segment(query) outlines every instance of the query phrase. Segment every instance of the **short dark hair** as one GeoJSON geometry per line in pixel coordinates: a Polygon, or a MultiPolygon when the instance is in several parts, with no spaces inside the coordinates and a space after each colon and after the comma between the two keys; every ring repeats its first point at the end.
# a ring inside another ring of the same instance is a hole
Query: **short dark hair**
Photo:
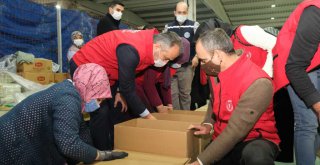
{"type": "Polygon", "coordinates": [[[117,5],[119,5],[125,7],[125,6],[121,1],[115,0],[111,2],[110,2],[108,7],[111,7],[112,8],[116,6],[117,5]]]}
{"type": "Polygon", "coordinates": [[[224,22],[220,19],[216,17],[214,17],[200,24],[195,33],[193,38],[195,42],[196,41],[197,41],[201,34],[205,32],[210,30],[214,30],[216,28],[221,28],[227,33],[230,38],[233,33],[233,30],[230,24],[224,22]]]}

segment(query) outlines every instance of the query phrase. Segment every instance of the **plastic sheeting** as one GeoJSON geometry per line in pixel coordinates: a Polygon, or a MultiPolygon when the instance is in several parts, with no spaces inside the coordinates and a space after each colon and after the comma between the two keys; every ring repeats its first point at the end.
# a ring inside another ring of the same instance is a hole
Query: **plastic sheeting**
{"type": "MultiPolygon", "coordinates": [[[[57,30],[56,7],[47,7],[40,4],[34,3],[27,0],[0,0],[0,57],[8,54],[12,54],[17,51],[22,51],[33,54],[38,58],[45,58],[50,59],[57,63],[58,56],[57,51],[57,30]]],[[[63,70],[67,71],[68,66],[66,57],[68,48],[71,46],[71,33],[76,30],[80,31],[83,33],[85,41],[92,39],[96,33],[96,26],[98,21],[90,17],[86,13],[74,10],[67,10],[61,9],[62,36],[63,70]]]]}

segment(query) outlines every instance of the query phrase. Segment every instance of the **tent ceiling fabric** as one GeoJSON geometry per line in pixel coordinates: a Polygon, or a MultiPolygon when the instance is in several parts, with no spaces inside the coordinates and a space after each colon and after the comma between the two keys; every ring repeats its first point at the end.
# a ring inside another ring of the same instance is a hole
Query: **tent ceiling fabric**
{"type": "MultiPolygon", "coordinates": [[[[231,24],[235,26],[242,24],[251,25],[259,25],[263,27],[281,27],[289,15],[302,0],[196,0],[197,6],[197,21],[201,22],[210,18],[217,16],[225,20],[230,20],[231,24]],[[272,7],[273,4],[276,7],[272,7]]],[[[170,22],[175,19],[173,13],[175,5],[179,0],[123,0],[126,10],[129,10],[144,20],[148,23],[156,27],[161,30],[165,24],[170,22]]],[[[113,0],[92,0],[92,2],[106,5],[113,0]]]]}

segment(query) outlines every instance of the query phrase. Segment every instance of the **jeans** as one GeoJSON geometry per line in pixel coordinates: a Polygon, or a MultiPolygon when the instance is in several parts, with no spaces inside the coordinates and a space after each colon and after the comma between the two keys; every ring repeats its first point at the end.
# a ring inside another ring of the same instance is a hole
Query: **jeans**
{"type": "Polygon", "coordinates": [[[172,99],[173,109],[178,110],[190,110],[191,100],[191,89],[194,73],[193,69],[191,65],[187,65],[177,69],[177,70],[176,74],[172,77],[171,82],[171,91],[172,99]]]}
{"type": "MultiPolygon", "coordinates": [[[[308,108],[295,92],[291,86],[288,86],[288,91],[292,105],[294,113],[294,136],[295,156],[297,165],[315,165],[316,155],[317,150],[319,147],[320,137],[317,129],[319,125],[317,116],[312,109],[308,108]]],[[[317,70],[309,73],[308,75],[310,79],[320,93],[320,69],[317,70]]]]}

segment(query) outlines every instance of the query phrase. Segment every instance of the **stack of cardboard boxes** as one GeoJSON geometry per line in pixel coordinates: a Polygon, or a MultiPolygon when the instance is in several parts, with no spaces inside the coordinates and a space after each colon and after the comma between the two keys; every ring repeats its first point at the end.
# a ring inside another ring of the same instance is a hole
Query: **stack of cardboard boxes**
{"type": "Polygon", "coordinates": [[[45,85],[47,84],[60,82],[67,78],[67,73],[53,73],[52,70],[52,61],[50,60],[38,58],[36,58],[33,63],[27,63],[17,64],[17,73],[26,79],[45,85]]]}
{"type": "Polygon", "coordinates": [[[189,162],[195,161],[200,152],[204,150],[205,146],[209,144],[211,137],[200,137],[194,135],[194,130],[188,130],[188,127],[192,124],[199,124],[204,120],[205,112],[178,111],[174,111],[168,114],[152,114],[158,119],[156,120],[135,119],[126,122],[115,125],[115,148],[121,150],[131,151],[151,154],[158,155],[174,157],[179,158],[185,158],[189,160],[186,162],[181,162],[181,164],[189,162]]]}

